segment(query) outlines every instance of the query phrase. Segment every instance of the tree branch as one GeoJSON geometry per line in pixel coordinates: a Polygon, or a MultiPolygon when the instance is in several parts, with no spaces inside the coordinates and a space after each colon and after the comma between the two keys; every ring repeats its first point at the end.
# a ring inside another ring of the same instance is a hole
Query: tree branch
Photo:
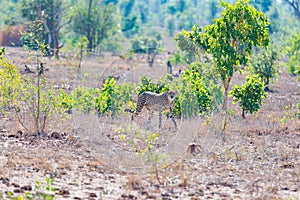
{"type": "Polygon", "coordinates": [[[293,9],[295,13],[298,20],[300,21],[300,0],[285,0],[293,9]]]}

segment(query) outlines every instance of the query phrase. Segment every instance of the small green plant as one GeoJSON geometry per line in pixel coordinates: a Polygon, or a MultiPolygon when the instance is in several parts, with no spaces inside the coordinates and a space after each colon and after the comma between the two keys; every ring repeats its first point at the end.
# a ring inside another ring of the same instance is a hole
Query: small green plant
{"type": "Polygon", "coordinates": [[[235,103],[239,102],[239,104],[242,110],[242,117],[245,118],[245,114],[248,113],[252,114],[258,111],[260,107],[263,103],[263,98],[266,98],[266,93],[264,90],[264,84],[260,77],[258,75],[254,75],[252,76],[248,76],[247,75],[245,84],[241,86],[239,85],[235,85],[230,93],[233,97],[233,102],[235,103]]]}
{"type": "Polygon", "coordinates": [[[43,134],[50,118],[57,113],[64,113],[64,108],[60,107],[59,104],[56,91],[52,87],[46,83],[46,79],[41,80],[36,83],[32,83],[29,78],[23,86],[23,91],[19,100],[24,103],[17,113],[19,121],[27,131],[31,129],[30,124],[26,124],[25,118],[22,115],[29,113],[30,117],[33,119],[35,131],[36,134],[43,134]]]}
{"type": "Polygon", "coordinates": [[[146,131],[134,126],[129,125],[131,126],[120,127],[116,127],[115,130],[119,135],[119,137],[123,142],[128,144],[132,151],[136,153],[136,155],[144,159],[146,165],[148,166],[151,173],[155,173],[156,178],[161,185],[161,182],[159,176],[159,171],[164,165],[165,167],[165,156],[158,151],[157,146],[157,142],[159,138],[159,134],[153,132],[149,130],[146,131]]]}

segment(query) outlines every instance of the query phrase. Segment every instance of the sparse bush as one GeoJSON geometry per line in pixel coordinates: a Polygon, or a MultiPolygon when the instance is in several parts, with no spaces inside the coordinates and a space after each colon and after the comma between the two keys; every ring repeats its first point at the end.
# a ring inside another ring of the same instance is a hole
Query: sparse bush
{"type": "Polygon", "coordinates": [[[245,114],[249,112],[251,114],[252,114],[258,111],[263,102],[263,98],[266,98],[266,93],[264,90],[264,84],[260,77],[258,75],[254,75],[252,76],[248,76],[247,75],[245,84],[241,86],[240,85],[236,85],[234,86],[232,92],[231,90],[231,94],[233,97],[233,102],[235,103],[239,102],[239,104],[242,109],[242,117],[245,118],[245,114]]]}
{"type": "Polygon", "coordinates": [[[131,51],[135,53],[140,53],[147,54],[147,62],[150,68],[151,67],[153,66],[156,55],[161,51],[162,44],[161,41],[161,36],[158,34],[154,36],[142,37],[137,37],[131,40],[131,51]]]}
{"type": "Polygon", "coordinates": [[[298,34],[291,37],[288,40],[288,45],[287,50],[289,59],[288,64],[288,68],[289,72],[293,75],[299,75],[300,73],[300,34],[298,34]]]}
{"type": "Polygon", "coordinates": [[[276,77],[278,73],[278,66],[276,65],[276,61],[278,58],[278,53],[276,49],[272,48],[273,49],[269,48],[271,49],[267,49],[261,50],[258,54],[258,55],[253,56],[251,62],[251,68],[250,68],[253,73],[258,75],[264,82],[266,92],[267,91],[269,91],[269,83],[271,79],[276,77]]]}
{"type": "Polygon", "coordinates": [[[23,116],[29,113],[31,119],[33,119],[35,131],[36,134],[43,134],[46,128],[51,117],[58,113],[64,113],[65,111],[63,107],[61,107],[57,97],[58,96],[56,92],[50,85],[46,84],[46,79],[42,79],[40,83],[38,83],[39,81],[31,83],[32,82],[29,78],[23,85],[23,91],[21,95],[20,100],[22,103],[21,109],[17,112],[18,118],[23,127],[29,131],[31,128],[29,122],[24,120],[27,119],[23,116]]]}

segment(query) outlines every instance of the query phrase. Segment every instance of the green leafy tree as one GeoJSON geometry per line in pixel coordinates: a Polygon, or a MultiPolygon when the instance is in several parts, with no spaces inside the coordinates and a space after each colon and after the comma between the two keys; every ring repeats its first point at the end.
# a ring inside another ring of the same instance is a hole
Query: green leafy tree
{"type": "Polygon", "coordinates": [[[217,4],[218,2],[215,0],[211,0],[209,5],[210,15],[210,19],[213,20],[216,16],[218,11],[217,4]]]}
{"type": "Polygon", "coordinates": [[[88,40],[88,48],[91,52],[98,44],[100,44],[110,37],[118,32],[117,20],[116,18],[115,7],[113,3],[106,5],[103,3],[96,2],[91,0],[89,0],[86,4],[78,6],[74,14],[73,27],[74,31],[81,36],[85,36],[88,40]]]}
{"type": "MultiPolygon", "coordinates": [[[[44,26],[42,22],[38,20],[28,24],[27,30],[23,33],[21,38],[22,42],[25,47],[34,50],[38,50],[42,48],[40,48],[40,44],[43,40],[44,42],[44,26]]],[[[51,54],[51,53],[48,47],[48,55],[51,54]]]]}
{"type": "Polygon", "coordinates": [[[244,85],[240,86],[236,84],[231,92],[232,97],[233,95],[233,102],[235,103],[239,102],[239,104],[242,110],[242,117],[245,118],[245,114],[248,113],[252,114],[258,111],[260,107],[263,103],[263,98],[266,98],[266,93],[264,90],[264,84],[261,78],[257,75],[252,75],[254,76],[250,76],[246,77],[246,81],[244,85]]]}
{"type": "Polygon", "coordinates": [[[264,12],[265,12],[269,11],[271,6],[272,6],[272,0],[250,0],[250,3],[254,5],[257,9],[262,10],[264,12]]]}
{"type": "Polygon", "coordinates": [[[268,20],[264,13],[258,11],[253,7],[248,4],[248,0],[238,0],[234,5],[221,1],[221,5],[225,8],[222,12],[222,16],[214,20],[214,23],[205,27],[202,41],[207,42],[208,52],[212,54],[216,70],[221,78],[225,93],[223,108],[226,112],[227,108],[227,101],[230,82],[235,72],[241,70],[240,65],[245,65],[251,55],[253,46],[267,46],[269,43],[268,24],[268,20]]]}
{"type": "Polygon", "coordinates": [[[21,10],[22,14],[30,23],[33,28],[32,29],[39,27],[36,31],[30,31],[26,37],[31,37],[32,33],[34,33],[33,38],[38,39],[37,43],[45,43],[48,45],[47,54],[52,55],[59,56],[59,50],[64,45],[59,43],[61,28],[70,22],[70,19],[63,21],[63,14],[65,10],[63,7],[63,0],[21,0],[21,10]]]}
{"type": "Polygon", "coordinates": [[[122,20],[122,31],[127,38],[129,38],[139,33],[140,25],[138,18],[136,15],[129,15],[131,16],[123,17],[122,20]]]}
{"type": "Polygon", "coordinates": [[[292,9],[293,9],[298,20],[300,21],[300,0],[285,0],[286,3],[292,7],[292,9]]]}
{"type": "Polygon", "coordinates": [[[263,81],[265,86],[265,90],[269,92],[269,84],[271,79],[276,77],[278,73],[278,65],[277,67],[276,62],[278,59],[278,53],[276,49],[270,49],[265,49],[261,50],[258,54],[253,56],[251,62],[251,70],[253,73],[258,75],[263,81]]]}
{"type": "Polygon", "coordinates": [[[204,33],[203,32],[202,28],[198,25],[194,25],[191,30],[192,31],[187,31],[183,30],[175,36],[175,40],[177,43],[178,48],[182,51],[186,53],[183,57],[185,58],[186,62],[190,64],[191,63],[195,61],[201,61],[202,59],[202,55],[204,54],[206,46],[205,45],[200,35],[204,33]]]}

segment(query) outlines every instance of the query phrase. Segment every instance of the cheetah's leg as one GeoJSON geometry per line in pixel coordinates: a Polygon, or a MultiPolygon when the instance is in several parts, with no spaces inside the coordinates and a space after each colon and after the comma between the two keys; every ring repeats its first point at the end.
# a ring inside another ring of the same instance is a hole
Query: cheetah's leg
{"type": "Polygon", "coordinates": [[[177,129],[177,125],[175,120],[173,111],[174,111],[172,107],[170,109],[170,117],[172,120],[174,124],[174,128],[177,129]]]}
{"type": "Polygon", "coordinates": [[[152,111],[150,107],[150,106],[146,104],[145,107],[147,110],[149,114],[148,119],[148,127],[149,125],[148,129],[150,127],[151,121],[153,117],[154,113],[153,109],[152,111]]]}
{"type": "Polygon", "coordinates": [[[154,113],[153,111],[149,111],[148,123],[150,124],[153,117],[154,113]]]}
{"type": "Polygon", "coordinates": [[[172,113],[171,116],[170,116],[174,124],[174,128],[177,129],[177,125],[174,117],[172,113]]]}
{"type": "Polygon", "coordinates": [[[159,128],[161,128],[162,118],[162,113],[163,112],[159,111],[159,128]]]}

